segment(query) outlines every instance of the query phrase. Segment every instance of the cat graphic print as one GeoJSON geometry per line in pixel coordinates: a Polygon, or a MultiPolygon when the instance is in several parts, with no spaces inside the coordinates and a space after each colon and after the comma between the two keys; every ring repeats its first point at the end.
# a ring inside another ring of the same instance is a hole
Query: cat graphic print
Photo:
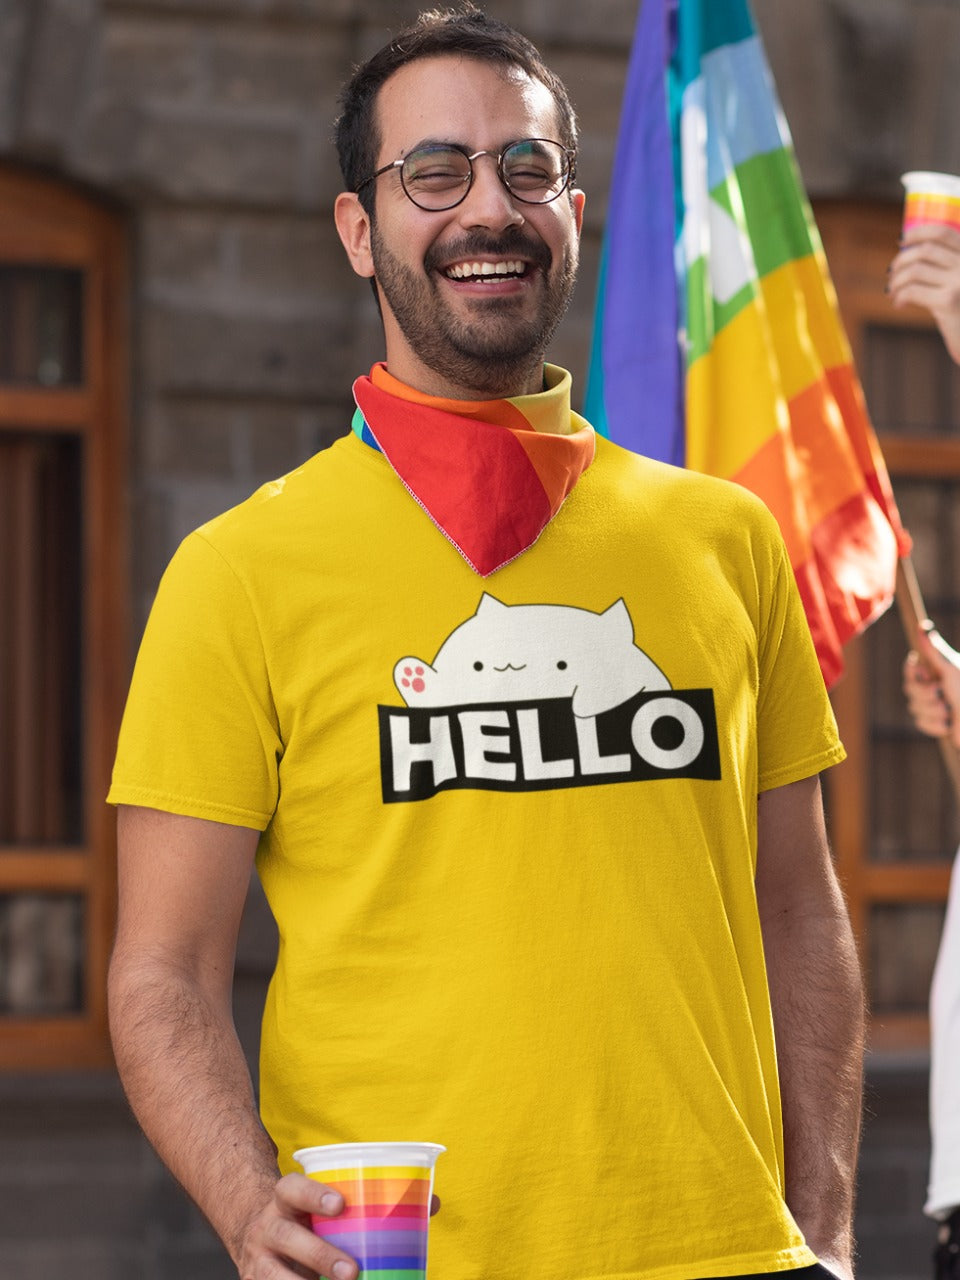
{"type": "Polygon", "coordinates": [[[565,605],[509,605],[484,592],[476,612],[447,635],[432,662],[415,656],[401,658],[394,667],[394,683],[406,707],[379,706],[381,767],[384,802],[425,800],[442,790],[466,788],[523,791],[652,780],[670,777],[720,779],[720,766],[714,703],[711,689],[675,690],[661,668],[635,643],[633,622],[622,598],[600,613],[565,605]]]}

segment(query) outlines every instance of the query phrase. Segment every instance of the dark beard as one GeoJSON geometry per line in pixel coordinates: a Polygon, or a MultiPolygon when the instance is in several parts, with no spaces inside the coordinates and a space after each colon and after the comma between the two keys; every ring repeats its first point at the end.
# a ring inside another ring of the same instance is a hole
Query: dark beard
{"type": "Polygon", "coordinates": [[[493,255],[523,257],[540,269],[541,306],[535,319],[521,321],[516,314],[521,300],[510,298],[477,299],[475,322],[459,320],[442,305],[434,275],[439,256],[433,249],[425,255],[423,275],[399,262],[381,240],[375,223],[370,234],[376,281],[406,339],[419,358],[445,381],[493,397],[517,393],[542,363],[548,345],[568,305],[574,287],[577,265],[576,249],[566,251],[551,279],[552,258],[546,245],[513,228],[496,237],[476,232],[444,248],[443,259],[448,261],[493,255]]]}

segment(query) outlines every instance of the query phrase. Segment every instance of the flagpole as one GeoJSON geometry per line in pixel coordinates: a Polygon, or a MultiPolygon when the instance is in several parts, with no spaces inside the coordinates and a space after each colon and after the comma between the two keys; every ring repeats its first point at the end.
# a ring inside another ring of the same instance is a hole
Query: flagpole
{"type": "MultiPolygon", "coordinates": [[[[901,558],[898,563],[896,587],[896,600],[907,640],[912,649],[916,649],[919,633],[935,629],[933,624],[929,619],[911,556],[907,555],[901,558]]],[[[952,784],[955,799],[960,803],[960,750],[951,738],[943,737],[938,740],[943,762],[952,784]]]]}

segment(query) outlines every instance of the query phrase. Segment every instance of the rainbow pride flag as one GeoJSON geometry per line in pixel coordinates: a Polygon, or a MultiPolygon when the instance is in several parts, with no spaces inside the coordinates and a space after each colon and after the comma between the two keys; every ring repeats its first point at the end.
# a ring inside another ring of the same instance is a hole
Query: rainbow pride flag
{"type": "Polygon", "coordinates": [[[832,684],[843,670],[842,645],[881,614],[892,600],[898,559],[910,550],[856,374],[816,225],[800,179],[787,126],[747,0],[642,0],[627,80],[600,277],[585,415],[601,433],[640,453],[741,483],[762,497],[777,519],[790,556],[826,683],[832,684]]]}

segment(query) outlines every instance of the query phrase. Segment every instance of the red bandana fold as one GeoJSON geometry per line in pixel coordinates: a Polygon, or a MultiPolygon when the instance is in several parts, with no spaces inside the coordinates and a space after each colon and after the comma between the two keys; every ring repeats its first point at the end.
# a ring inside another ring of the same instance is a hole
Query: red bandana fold
{"type": "Polygon", "coordinates": [[[594,458],[595,440],[593,428],[570,408],[571,375],[555,366],[545,365],[545,391],[509,399],[472,402],[426,396],[391,377],[384,364],[376,364],[369,375],[357,379],[352,390],[363,420],[360,438],[372,438],[409,492],[475,571],[485,578],[532,546],[594,458]]]}

